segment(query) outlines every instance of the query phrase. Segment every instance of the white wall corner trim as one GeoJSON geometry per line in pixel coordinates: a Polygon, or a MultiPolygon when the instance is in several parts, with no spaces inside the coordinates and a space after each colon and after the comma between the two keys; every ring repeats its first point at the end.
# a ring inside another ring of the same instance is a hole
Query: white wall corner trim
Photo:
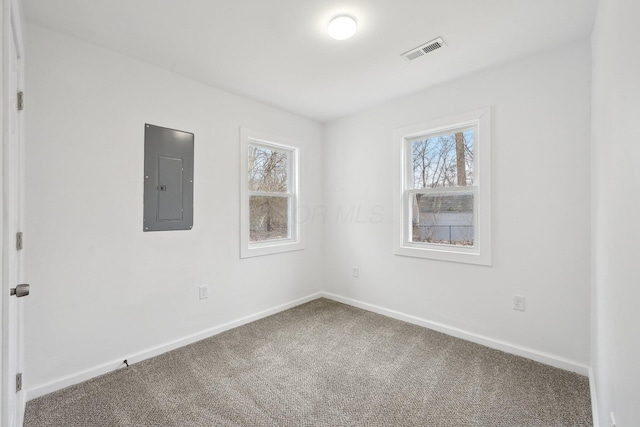
{"type": "Polygon", "coordinates": [[[599,427],[598,407],[597,402],[597,398],[596,391],[597,389],[595,381],[595,374],[593,368],[589,366],[588,371],[589,382],[590,388],[590,392],[592,413],[593,423],[593,427],[599,427]]]}
{"type": "Polygon", "coordinates": [[[123,360],[127,360],[130,365],[134,364],[213,336],[232,329],[303,304],[322,297],[321,293],[315,293],[310,295],[234,320],[184,337],[131,355],[125,355],[117,360],[92,367],[68,376],[61,377],[45,384],[40,384],[26,390],[26,400],[23,404],[30,400],[85,381],[124,367],[123,360]]]}
{"type": "Polygon", "coordinates": [[[554,367],[573,372],[584,376],[588,376],[590,370],[588,366],[579,363],[562,357],[524,347],[453,327],[447,325],[371,304],[331,293],[322,292],[321,296],[325,298],[339,302],[423,327],[455,337],[529,359],[554,367]]]}

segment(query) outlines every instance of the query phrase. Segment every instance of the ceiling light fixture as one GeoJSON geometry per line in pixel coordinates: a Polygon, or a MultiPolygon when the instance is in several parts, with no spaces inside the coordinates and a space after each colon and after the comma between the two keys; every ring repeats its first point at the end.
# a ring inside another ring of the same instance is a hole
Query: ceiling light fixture
{"type": "Polygon", "coordinates": [[[339,40],[343,40],[347,39],[351,37],[355,34],[357,27],[355,19],[350,16],[345,15],[341,15],[336,17],[331,20],[328,26],[328,31],[330,36],[334,39],[339,40]]]}

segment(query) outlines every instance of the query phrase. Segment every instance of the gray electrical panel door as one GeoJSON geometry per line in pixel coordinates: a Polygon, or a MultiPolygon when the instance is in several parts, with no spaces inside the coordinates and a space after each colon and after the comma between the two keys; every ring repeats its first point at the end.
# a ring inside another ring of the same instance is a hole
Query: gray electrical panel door
{"type": "Polygon", "coordinates": [[[193,225],[193,192],[194,134],[147,124],[145,128],[144,166],[144,231],[183,230],[190,230],[193,225]]]}

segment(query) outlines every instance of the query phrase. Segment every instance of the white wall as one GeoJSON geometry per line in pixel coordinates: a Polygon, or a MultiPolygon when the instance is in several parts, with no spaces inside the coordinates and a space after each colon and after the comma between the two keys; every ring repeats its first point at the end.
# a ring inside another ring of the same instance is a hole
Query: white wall
{"type": "Polygon", "coordinates": [[[593,143],[592,147],[593,193],[593,303],[592,334],[593,340],[592,363],[597,386],[598,413],[601,426],[609,426],[609,412],[614,411],[618,427],[640,425],[640,311],[637,304],[640,299],[640,260],[639,255],[640,229],[638,222],[640,207],[640,136],[637,123],[640,117],[640,55],[638,55],[640,2],[628,0],[600,0],[593,36],[593,143]]]}
{"type": "Polygon", "coordinates": [[[590,47],[587,39],[566,47],[478,73],[328,124],[325,129],[325,174],[324,197],[327,210],[325,221],[325,289],[343,296],[537,351],[580,365],[589,365],[590,273],[590,148],[590,47]],[[493,194],[493,267],[487,267],[396,256],[392,252],[392,160],[393,129],[480,108],[492,106],[493,194]],[[524,313],[512,310],[512,294],[526,295],[528,310],[524,313]],[[360,266],[360,279],[351,278],[351,266],[360,266]],[[351,209],[353,216],[343,215],[351,209]]]}
{"type": "Polygon", "coordinates": [[[31,389],[102,364],[124,359],[130,355],[319,291],[321,287],[322,223],[305,223],[306,249],[297,252],[239,260],[239,126],[300,141],[302,157],[301,182],[307,205],[321,205],[322,192],[321,169],[323,130],[319,123],[185,79],[169,72],[29,24],[26,33],[28,58],[26,77],[28,97],[26,163],[26,222],[27,278],[33,290],[26,307],[26,389],[31,389]],[[143,179],[143,147],[145,122],[195,133],[195,202],[193,231],[142,233],[143,179]],[[197,286],[209,284],[209,300],[199,301],[197,286]]]}

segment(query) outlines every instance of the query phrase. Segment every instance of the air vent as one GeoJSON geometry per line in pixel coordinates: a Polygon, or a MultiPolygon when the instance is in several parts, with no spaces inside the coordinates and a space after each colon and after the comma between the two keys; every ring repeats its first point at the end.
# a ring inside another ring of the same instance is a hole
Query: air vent
{"type": "Polygon", "coordinates": [[[440,38],[435,39],[420,46],[402,54],[405,60],[410,61],[414,60],[423,56],[446,45],[443,39],[439,37],[440,38]]]}

